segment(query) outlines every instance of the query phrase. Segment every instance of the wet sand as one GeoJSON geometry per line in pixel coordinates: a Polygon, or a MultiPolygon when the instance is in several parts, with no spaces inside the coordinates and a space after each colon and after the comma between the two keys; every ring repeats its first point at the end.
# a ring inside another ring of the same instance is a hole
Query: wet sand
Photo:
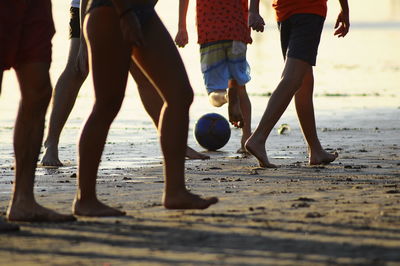
{"type": "MultiPolygon", "coordinates": [[[[327,166],[308,166],[300,131],[294,128],[285,135],[272,134],[272,140],[267,143],[272,155],[271,161],[282,166],[278,169],[264,169],[257,167],[255,158],[235,155],[229,152],[210,152],[211,160],[203,161],[187,161],[187,185],[192,191],[209,196],[219,196],[221,202],[204,211],[167,211],[160,204],[163,185],[161,164],[133,168],[125,167],[102,168],[99,173],[98,188],[99,197],[108,204],[127,210],[128,217],[121,218],[78,218],[77,222],[58,224],[20,223],[21,231],[0,235],[0,265],[214,265],[400,265],[400,127],[398,120],[400,108],[377,111],[361,112],[359,116],[353,114],[352,126],[348,126],[342,116],[343,127],[319,127],[318,132],[326,148],[340,153],[337,161],[327,166]]],[[[57,169],[41,168],[36,184],[36,196],[40,203],[63,212],[69,212],[75,191],[76,167],[72,166],[57,169]]],[[[10,181],[13,173],[10,167],[3,167],[0,200],[0,210],[4,216],[11,186],[10,181]]],[[[126,147],[117,146],[107,160],[116,160],[126,147]]]]}

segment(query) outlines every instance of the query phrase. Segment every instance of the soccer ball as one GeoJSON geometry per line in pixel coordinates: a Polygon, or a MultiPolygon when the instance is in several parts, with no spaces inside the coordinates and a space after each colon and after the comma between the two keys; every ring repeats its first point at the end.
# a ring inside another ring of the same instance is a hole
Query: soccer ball
{"type": "Polygon", "coordinates": [[[194,132],[194,136],[199,145],[206,149],[210,151],[215,151],[223,147],[228,142],[230,138],[231,132],[230,126],[228,122],[223,116],[216,113],[209,113],[200,117],[195,124],[194,132]]]}

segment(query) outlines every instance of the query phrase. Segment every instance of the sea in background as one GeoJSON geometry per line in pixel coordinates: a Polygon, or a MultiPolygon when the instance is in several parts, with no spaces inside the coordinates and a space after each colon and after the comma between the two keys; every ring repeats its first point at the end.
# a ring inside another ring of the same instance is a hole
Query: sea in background
{"type": "MultiPolygon", "coordinates": [[[[373,129],[380,126],[379,121],[392,121],[393,128],[400,128],[400,0],[350,0],[351,29],[347,37],[339,39],[333,36],[333,29],[339,9],[339,1],[331,0],[328,4],[329,10],[321,41],[315,74],[315,108],[318,132],[331,128],[345,128],[364,127],[373,129]],[[361,122],[354,125],[352,121],[374,116],[378,119],[373,125],[361,122]]],[[[140,167],[148,165],[159,164],[162,159],[156,130],[141,104],[134,82],[130,78],[123,107],[113,124],[109,134],[101,166],[102,169],[121,167],[140,167]]],[[[270,94],[278,84],[283,65],[278,32],[273,11],[270,6],[270,1],[263,1],[261,12],[267,25],[264,33],[252,33],[253,44],[248,46],[248,60],[250,64],[252,78],[247,87],[252,104],[252,123],[253,129],[257,125],[269,99],[270,94]]],[[[201,75],[195,24],[195,1],[191,1],[187,20],[190,42],[184,49],[179,49],[195,92],[195,98],[190,113],[191,117],[188,143],[199,152],[203,150],[194,140],[192,131],[197,118],[206,113],[217,112],[227,117],[227,107],[213,108],[208,102],[201,75]]],[[[4,73],[0,102],[0,168],[7,168],[13,165],[12,135],[19,97],[19,90],[14,71],[8,71],[4,73]]],[[[60,159],[72,168],[76,168],[76,145],[82,123],[90,112],[93,100],[93,91],[92,80],[88,78],[80,92],[74,108],[60,138],[60,159]]],[[[53,86],[65,65],[69,49],[68,34],[69,10],[70,0],[53,1],[53,11],[57,33],[53,40],[53,62],[50,70],[53,86]]],[[[173,37],[177,33],[178,10],[178,1],[160,0],[157,6],[157,11],[173,37]]],[[[288,123],[292,129],[289,137],[303,143],[294,108],[293,102],[277,124],[288,123]]],[[[219,156],[235,156],[240,144],[240,130],[232,129],[232,137],[228,144],[219,152],[210,153],[213,159],[219,156]]],[[[268,142],[270,158],[290,157],[279,150],[281,137],[274,129],[268,142]]],[[[37,175],[45,174],[45,169],[38,168],[37,175]]],[[[322,138],[323,145],[333,145],[322,138]]],[[[400,144],[400,133],[397,144],[400,144]]]]}

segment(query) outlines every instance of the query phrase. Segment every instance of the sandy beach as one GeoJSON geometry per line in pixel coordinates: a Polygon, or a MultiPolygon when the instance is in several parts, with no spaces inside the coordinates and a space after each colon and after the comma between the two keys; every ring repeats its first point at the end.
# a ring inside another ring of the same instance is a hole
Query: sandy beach
{"type": "MultiPolygon", "coordinates": [[[[190,45],[180,51],[196,95],[190,111],[189,146],[210,155],[210,160],[186,160],[186,179],[188,188],[196,194],[219,197],[219,203],[204,211],[173,211],[164,209],[161,205],[163,183],[162,160],[157,133],[151,121],[141,106],[135,85],[130,79],[124,104],[110,131],[100,167],[97,188],[99,198],[108,204],[126,211],[127,217],[95,218],[78,217],[76,222],[59,224],[19,223],[20,231],[0,234],[0,265],[400,265],[400,3],[395,0],[387,0],[378,5],[371,0],[355,0],[350,2],[353,9],[351,33],[343,39],[334,38],[332,29],[339,1],[328,1],[329,11],[320,47],[315,75],[315,108],[318,134],[324,147],[329,151],[339,153],[338,159],[330,165],[308,166],[306,148],[292,103],[279,121],[268,139],[266,148],[271,162],[281,166],[276,169],[260,169],[254,157],[236,154],[241,136],[240,130],[232,129],[231,140],[218,152],[205,152],[193,138],[194,122],[204,113],[215,112],[227,116],[226,108],[214,108],[208,103],[200,71],[194,19],[194,1],[191,1],[189,20],[190,45]],[[291,128],[284,134],[278,134],[277,128],[282,124],[288,124],[291,128]]],[[[92,85],[89,78],[82,88],[60,140],[60,158],[66,166],[59,168],[46,168],[39,165],[36,174],[35,193],[39,204],[69,214],[76,189],[77,154],[76,145],[82,123],[89,112],[93,101],[92,85]]],[[[252,79],[247,88],[252,104],[252,127],[256,128],[272,91],[278,83],[283,64],[279,46],[279,36],[270,7],[265,4],[262,10],[266,15],[267,28],[265,34],[253,33],[253,43],[248,49],[248,57],[252,70],[252,79]]],[[[14,180],[14,161],[12,137],[19,96],[17,83],[13,71],[4,72],[0,107],[0,219],[4,219],[14,180]]],[[[70,1],[52,1],[57,32],[53,40],[53,63],[50,72],[54,84],[64,67],[68,52],[67,37],[70,1]]],[[[172,35],[176,33],[178,2],[160,1],[157,7],[161,17],[172,35]]]]}
{"type": "MultiPolygon", "coordinates": [[[[110,205],[126,209],[128,216],[121,218],[79,218],[77,222],[62,224],[40,224],[20,223],[21,231],[0,235],[0,265],[400,265],[400,164],[399,125],[389,122],[399,118],[400,109],[379,112],[386,120],[379,120],[373,115],[353,115],[353,127],[331,128],[321,128],[318,133],[330,149],[339,151],[339,159],[330,165],[322,166],[307,166],[305,149],[300,132],[293,130],[285,135],[274,135],[269,148],[276,153],[271,160],[281,165],[279,169],[264,169],[257,167],[254,157],[244,157],[226,152],[208,152],[213,159],[205,161],[187,161],[187,185],[193,192],[220,197],[220,203],[204,211],[167,211],[159,204],[163,186],[162,165],[134,168],[118,167],[103,169],[99,172],[98,187],[99,197],[110,205]]],[[[37,198],[40,203],[65,213],[70,211],[76,183],[75,166],[56,169],[40,168],[36,184],[37,198]]],[[[0,210],[4,216],[8,195],[3,190],[0,196],[0,210]]],[[[12,169],[3,167],[2,176],[12,178],[12,169]]],[[[11,184],[2,181],[1,188],[11,189],[11,184]]],[[[117,149],[114,154],[122,152],[117,149]]]]}

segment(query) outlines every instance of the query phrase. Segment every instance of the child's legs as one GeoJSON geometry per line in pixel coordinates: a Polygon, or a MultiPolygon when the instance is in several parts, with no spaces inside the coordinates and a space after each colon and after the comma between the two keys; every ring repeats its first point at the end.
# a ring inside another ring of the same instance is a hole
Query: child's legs
{"type": "Polygon", "coordinates": [[[271,131],[286,109],[294,95],[301,85],[305,74],[308,68],[312,68],[309,64],[301,60],[292,58],[287,58],[281,80],[269,99],[266,110],[264,112],[259,124],[251,136],[246,143],[246,149],[257,158],[261,167],[273,168],[277,166],[270,163],[265,149],[265,143],[271,131]]]}
{"type": "Polygon", "coordinates": [[[314,149],[318,149],[322,148],[318,139],[316,129],[314,110],[313,101],[313,87],[314,85],[313,70],[311,67],[306,73],[302,84],[300,88],[297,92],[295,96],[295,104],[297,113],[304,136],[308,144],[309,148],[314,149]]]}
{"type": "Polygon", "coordinates": [[[275,90],[272,94],[268,102],[266,110],[265,110],[261,120],[253,135],[257,136],[265,143],[266,140],[270,132],[278,121],[289,104],[297,90],[299,89],[302,83],[305,74],[311,67],[308,63],[298,59],[291,58],[287,58],[281,80],[275,90]]]}
{"type": "Polygon", "coordinates": [[[227,92],[229,77],[229,72],[228,67],[226,63],[226,49],[230,42],[228,41],[220,41],[218,42],[208,43],[200,45],[200,52],[201,68],[205,85],[209,98],[210,103],[215,107],[219,107],[223,105],[228,102],[227,92]]]}
{"type": "Polygon", "coordinates": [[[251,103],[249,97],[247,93],[246,86],[237,84],[236,80],[231,80],[229,84],[229,88],[236,87],[237,89],[237,93],[240,105],[241,112],[243,119],[242,135],[241,144],[241,148],[244,148],[244,145],[247,139],[250,137],[251,133],[251,103]]]}
{"type": "Polygon", "coordinates": [[[79,161],[78,170],[79,176],[78,180],[79,186],[79,190],[77,196],[77,200],[91,200],[96,199],[95,187],[98,168],[110,125],[120,109],[124,96],[130,58],[129,57],[129,49],[123,40],[118,19],[113,8],[109,7],[100,7],[92,10],[87,17],[86,21],[86,37],[89,43],[89,61],[92,72],[95,91],[95,103],[91,113],[86,122],[81,134],[79,145],[79,161]]]}
{"type": "Polygon", "coordinates": [[[279,24],[281,36],[281,41],[282,53],[286,59],[283,73],[280,82],[270,98],[266,109],[258,126],[246,144],[246,148],[259,160],[261,165],[267,165],[269,164],[264,146],[268,136],[274,126],[280,118],[290,102],[292,98],[302,85],[304,78],[308,72],[312,71],[312,65],[316,65],[315,64],[320,37],[324,21],[323,17],[312,14],[296,14],[279,24]]]}
{"type": "Polygon", "coordinates": [[[332,154],[325,151],[322,146],[320,142],[317,134],[315,118],[313,103],[313,97],[314,81],[312,67],[306,74],[303,81],[302,85],[295,95],[295,103],[297,114],[299,119],[303,134],[305,138],[308,145],[309,159],[309,164],[314,164],[329,163],[333,161],[337,158],[337,154],[335,153],[332,154]]]}
{"type": "MultiPolygon", "coordinates": [[[[243,137],[247,139],[249,136],[250,132],[249,132],[251,116],[251,107],[249,99],[246,92],[245,85],[251,80],[250,73],[250,68],[246,58],[247,49],[247,45],[244,43],[236,41],[232,41],[230,46],[226,48],[227,58],[227,64],[230,78],[229,89],[229,94],[230,116],[237,116],[236,119],[237,122],[232,124],[240,128],[247,127],[244,131],[243,137]],[[237,111],[233,110],[237,107],[237,111]]],[[[245,144],[242,137],[242,146],[245,144]]]]}

